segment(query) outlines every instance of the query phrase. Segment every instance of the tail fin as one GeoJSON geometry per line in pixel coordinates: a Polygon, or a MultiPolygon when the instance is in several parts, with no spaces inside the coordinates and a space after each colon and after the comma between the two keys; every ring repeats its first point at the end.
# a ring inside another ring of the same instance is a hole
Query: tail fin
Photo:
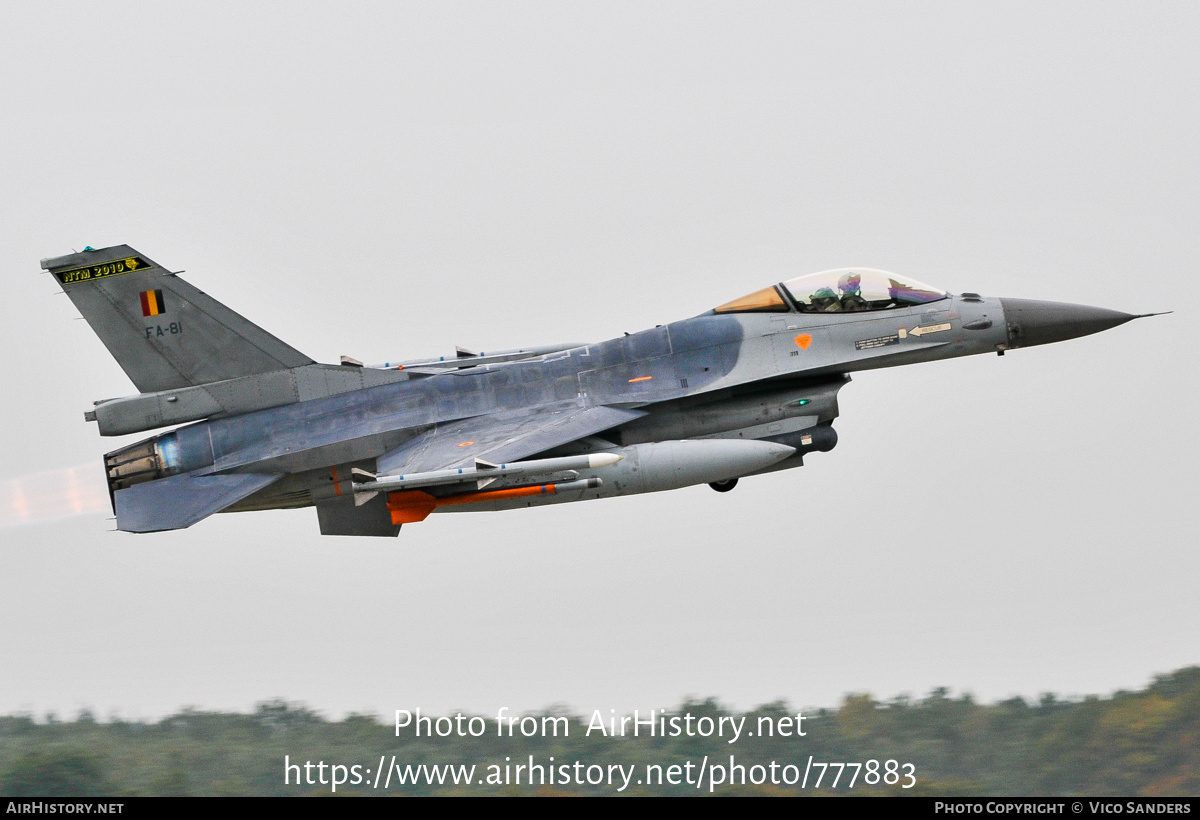
{"type": "Polygon", "coordinates": [[[179,388],[310,364],[314,361],[124,244],[41,261],[41,267],[53,273],[65,292],[141,393],[179,388]]]}

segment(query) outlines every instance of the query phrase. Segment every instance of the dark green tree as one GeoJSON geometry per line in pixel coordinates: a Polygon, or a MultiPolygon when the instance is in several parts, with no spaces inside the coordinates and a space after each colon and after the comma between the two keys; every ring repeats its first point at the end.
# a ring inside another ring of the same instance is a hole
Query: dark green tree
{"type": "Polygon", "coordinates": [[[4,791],[11,796],[79,797],[99,796],[108,793],[106,777],[99,758],[83,750],[67,748],[29,751],[17,757],[6,771],[3,779],[4,791]]]}

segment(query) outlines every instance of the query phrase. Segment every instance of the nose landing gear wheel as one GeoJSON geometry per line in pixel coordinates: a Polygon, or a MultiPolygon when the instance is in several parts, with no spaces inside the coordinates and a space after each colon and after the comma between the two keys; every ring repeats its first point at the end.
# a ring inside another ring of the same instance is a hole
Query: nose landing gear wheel
{"type": "Polygon", "coordinates": [[[709,483],[709,486],[714,490],[721,493],[729,492],[735,488],[738,482],[737,478],[727,480],[709,483]]]}

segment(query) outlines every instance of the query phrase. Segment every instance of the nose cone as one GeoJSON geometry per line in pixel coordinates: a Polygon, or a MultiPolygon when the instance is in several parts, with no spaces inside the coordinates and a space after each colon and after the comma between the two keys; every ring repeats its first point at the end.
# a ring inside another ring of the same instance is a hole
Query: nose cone
{"type": "Polygon", "coordinates": [[[1000,298],[1007,326],[1009,339],[1009,347],[1014,348],[1046,344],[1092,334],[1118,326],[1138,317],[1124,312],[1075,304],[1033,300],[1000,298]]]}

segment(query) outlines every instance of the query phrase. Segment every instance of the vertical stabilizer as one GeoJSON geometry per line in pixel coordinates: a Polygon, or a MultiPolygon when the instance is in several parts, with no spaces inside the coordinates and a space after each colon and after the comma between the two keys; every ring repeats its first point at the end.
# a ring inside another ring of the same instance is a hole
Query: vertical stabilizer
{"type": "Polygon", "coordinates": [[[312,364],[312,360],[125,244],[41,261],[41,266],[52,273],[82,315],[139,390],[144,393],[173,389],[312,364]]]}

